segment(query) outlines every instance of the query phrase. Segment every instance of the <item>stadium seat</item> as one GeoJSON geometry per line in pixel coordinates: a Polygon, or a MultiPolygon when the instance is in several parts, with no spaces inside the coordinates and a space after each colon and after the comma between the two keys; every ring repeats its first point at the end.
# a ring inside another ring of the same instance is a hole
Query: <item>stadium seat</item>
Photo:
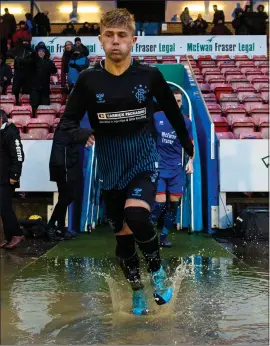
{"type": "Polygon", "coordinates": [[[9,104],[14,105],[15,103],[15,96],[10,94],[6,95],[1,95],[0,98],[0,105],[7,104],[9,104]]]}
{"type": "Polygon", "coordinates": [[[56,118],[53,125],[53,131],[54,133],[60,121],[60,118],[56,118]]]}
{"type": "Polygon", "coordinates": [[[234,66],[229,66],[231,65],[224,67],[220,68],[220,72],[225,75],[234,74],[241,74],[241,73],[240,69],[234,66]]]}
{"type": "Polygon", "coordinates": [[[51,88],[53,87],[51,86],[57,86],[57,83],[58,85],[60,81],[58,73],[55,74],[50,76],[50,80],[51,88]]]}
{"type": "Polygon", "coordinates": [[[240,105],[236,107],[231,107],[226,109],[226,112],[224,112],[224,116],[225,114],[227,119],[229,126],[230,124],[231,126],[233,117],[238,116],[245,118],[246,116],[246,111],[243,105],[240,105]]]}
{"type": "Polygon", "coordinates": [[[229,130],[229,126],[226,118],[219,115],[213,114],[211,114],[211,117],[213,121],[215,128],[215,132],[227,132],[229,130]]]}
{"type": "Polygon", "coordinates": [[[40,140],[42,139],[42,135],[41,137],[38,133],[22,133],[20,134],[21,140],[40,140]]]}
{"type": "Polygon", "coordinates": [[[5,111],[7,115],[10,115],[13,108],[13,104],[9,103],[4,103],[6,104],[0,104],[0,109],[1,109],[5,111]]]}
{"type": "Polygon", "coordinates": [[[257,113],[255,112],[251,114],[251,116],[255,124],[255,125],[260,126],[261,126],[262,123],[268,123],[269,125],[269,114],[267,113],[257,113]]]}
{"type": "Polygon", "coordinates": [[[239,106],[239,102],[238,98],[236,94],[221,94],[219,99],[219,103],[223,112],[226,112],[226,110],[231,108],[233,107],[237,107],[239,106]]]}
{"type": "Polygon", "coordinates": [[[261,133],[259,132],[253,132],[252,134],[250,133],[251,134],[240,133],[240,139],[263,139],[263,137],[261,133]]]}
{"type": "Polygon", "coordinates": [[[175,56],[162,56],[162,57],[161,59],[163,64],[168,64],[166,63],[171,64],[177,63],[177,60],[175,56]]]}
{"type": "Polygon", "coordinates": [[[221,112],[221,108],[219,104],[211,104],[207,105],[207,106],[209,113],[214,113],[221,112]]]}
{"type": "Polygon", "coordinates": [[[225,79],[223,75],[219,73],[220,74],[213,74],[207,75],[204,77],[204,81],[210,84],[213,83],[225,83],[225,79]]]}
{"type": "Polygon", "coordinates": [[[27,115],[32,116],[32,107],[29,105],[23,105],[21,106],[13,106],[11,112],[11,116],[18,115],[27,115]]]}
{"type": "Polygon", "coordinates": [[[203,56],[198,56],[198,61],[212,61],[213,60],[211,55],[201,55],[203,56]]]}
{"type": "Polygon", "coordinates": [[[210,91],[210,85],[207,83],[198,83],[198,86],[201,91],[203,94],[211,92],[210,91]]]}
{"type": "Polygon", "coordinates": [[[216,134],[219,140],[222,139],[234,139],[234,136],[232,132],[217,132],[216,134]]]}
{"type": "Polygon", "coordinates": [[[11,115],[11,119],[15,124],[19,124],[23,126],[24,127],[28,126],[27,125],[31,120],[31,116],[28,114],[14,114],[16,115],[11,115]]]}
{"type": "Polygon", "coordinates": [[[239,86],[237,87],[236,91],[239,101],[242,102],[245,97],[252,96],[256,96],[255,92],[255,88],[250,84],[249,85],[245,84],[247,85],[239,86]]]}
{"type": "Polygon", "coordinates": [[[228,76],[226,79],[227,82],[232,85],[233,90],[236,90],[239,85],[246,84],[250,84],[250,81],[243,75],[241,76],[228,76]]]}
{"type": "Polygon", "coordinates": [[[61,62],[62,61],[62,57],[60,56],[54,56],[52,60],[55,62],[61,62]]]}
{"type": "Polygon", "coordinates": [[[265,120],[262,118],[260,119],[259,130],[261,132],[264,139],[269,139],[269,114],[267,114],[267,118],[265,120]]]}
{"type": "Polygon", "coordinates": [[[245,61],[241,60],[239,60],[235,62],[236,66],[240,68],[245,67],[255,67],[255,63],[253,61],[249,60],[245,61]]]}
{"type": "Polygon", "coordinates": [[[12,85],[9,85],[7,88],[7,93],[9,96],[12,92],[12,85]]]}
{"type": "Polygon", "coordinates": [[[216,58],[217,61],[224,61],[229,60],[230,62],[231,59],[229,55],[217,55],[216,58]]]}
{"type": "Polygon", "coordinates": [[[269,73],[269,67],[261,67],[260,70],[263,75],[267,75],[268,77],[269,73]]]}
{"type": "Polygon", "coordinates": [[[260,95],[265,103],[268,103],[269,101],[269,87],[261,87],[259,91],[260,95]]]}
{"type": "Polygon", "coordinates": [[[241,134],[252,134],[254,131],[255,133],[255,125],[252,119],[252,118],[247,117],[239,115],[236,115],[232,117],[232,131],[236,139],[240,138],[241,134]]]}
{"type": "Polygon", "coordinates": [[[217,65],[219,68],[230,67],[235,67],[236,65],[235,66],[235,61],[233,60],[217,60],[217,65]]]}
{"type": "Polygon", "coordinates": [[[201,73],[204,75],[212,74],[216,74],[220,75],[221,73],[220,74],[220,69],[216,67],[204,67],[201,69],[201,73]]]}
{"type": "Polygon", "coordinates": [[[216,97],[214,93],[206,93],[208,94],[203,94],[203,99],[204,97],[205,102],[211,101],[215,101],[213,102],[216,103],[216,97]]]}
{"type": "Polygon", "coordinates": [[[262,96],[258,96],[255,94],[256,95],[251,95],[244,97],[242,101],[245,108],[248,113],[250,113],[253,109],[258,108],[259,108],[263,105],[263,101],[261,97],[262,96]]]}
{"type": "Polygon", "coordinates": [[[260,76],[253,76],[253,79],[252,77],[251,82],[255,89],[258,91],[263,87],[269,87],[269,80],[268,76],[263,76],[264,75],[260,76]]]}
{"type": "Polygon", "coordinates": [[[36,119],[41,123],[46,123],[50,126],[53,126],[55,119],[55,115],[53,114],[40,113],[38,114],[37,112],[37,116],[36,119]]]}
{"type": "Polygon", "coordinates": [[[230,84],[222,83],[211,83],[210,87],[212,91],[213,89],[216,96],[217,100],[219,100],[221,94],[229,94],[233,93],[233,90],[231,85],[230,84]]]}
{"type": "Polygon", "coordinates": [[[54,133],[49,133],[47,136],[47,140],[53,140],[54,136],[54,133]]]}
{"type": "Polygon", "coordinates": [[[60,117],[62,117],[65,111],[66,105],[62,105],[60,109],[60,113],[59,111],[60,117]]]}
{"type": "Polygon", "coordinates": [[[63,95],[59,94],[51,94],[50,97],[50,103],[53,104],[60,104],[62,105],[65,101],[65,97],[63,95]]]}
{"type": "Polygon", "coordinates": [[[49,124],[47,123],[43,123],[39,122],[39,119],[31,119],[26,128],[26,133],[27,133],[40,136],[41,138],[39,139],[47,139],[47,136],[49,132],[49,124]]]}
{"type": "Polygon", "coordinates": [[[202,69],[203,68],[207,68],[205,67],[211,68],[209,67],[214,68],[216,67],[216,63],[213,59],[212,61],[198,61],[198,67],[202,69]]]}
{"type": "Polygon", "coordinates": [[[14,123],[19,130],[20,134],[24,132],[24,126],[20,123],[13,121],[13,119],[11,119],[11,122],[14,123]]]}
{"type": "Polygon", "coordinates": [[[20,100],[20,101],[22,105],[26,105],[30,104],[30,95],[26,94],[23,94],[20,100]]]}

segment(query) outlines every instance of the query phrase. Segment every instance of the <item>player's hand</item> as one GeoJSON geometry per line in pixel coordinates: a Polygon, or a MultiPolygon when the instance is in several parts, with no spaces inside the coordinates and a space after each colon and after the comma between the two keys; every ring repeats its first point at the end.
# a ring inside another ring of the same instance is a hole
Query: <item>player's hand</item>
{"type": "Polygon", "coordinates": [[[187,174],[192,174],[194,171],[193,164],[193,160],[194,159],[190,158],[187,164],[185,169],[187,174]]]}
{"type": "Polygon", "coordinates": [[[94,145],[95,143],[95,139],[94,135],[91,135],[88,139],[86,144],[85,147],[89,147],[94,145]]]}
{"type": "Polygon", "coordinates": [[[11,179],[10,180],[10,184],[13,185],[18,182],[16,181],[18,180],[11,179]]]}

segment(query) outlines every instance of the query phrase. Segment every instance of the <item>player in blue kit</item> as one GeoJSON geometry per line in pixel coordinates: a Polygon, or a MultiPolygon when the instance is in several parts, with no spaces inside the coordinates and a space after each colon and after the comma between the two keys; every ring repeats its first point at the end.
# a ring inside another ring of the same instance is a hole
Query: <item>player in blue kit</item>
{"type": "MultiPolygon", "coordinates": [[[[173,227],[176,217],[177,210],[181,196],[183,195],[185,182],[185,170],[182,163],[182,147],[173,127],[171,125],[163,111],[154,114],[155,127],[157,132],[157,148],[160,155],[159,166],[160,173],[158,181],[156,200],[152,212],[152,219],[155,224],[166,207],[163,227],[160,236],[160,245],[163,247],[171,247],[172,243],[168,241],[168,236],[169,230],[173,227]],[[169,198],[167,202],[167,194],[169,198]]],[[[188,117],[184,116],[184,117],[190,140],[193,141],[192,124],[188,117]]],[[[175,98],[180,109],[182,105],[182,95],[180,90],[175,90],[174,93],[175,98]]],[[[190,160],[186,168],[186,173],[193,173],[193,164],[190,160]]]]}

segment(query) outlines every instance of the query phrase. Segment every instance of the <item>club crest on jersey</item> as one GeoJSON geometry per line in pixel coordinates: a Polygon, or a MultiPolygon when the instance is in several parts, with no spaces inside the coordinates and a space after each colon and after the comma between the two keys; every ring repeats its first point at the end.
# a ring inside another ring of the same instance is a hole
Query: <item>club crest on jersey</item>
{"type": "Polygon", "coordinates": [[[98,103],[104,103],[105,102],[104,97],[104,93],[98,93],[100,94],[96,94],[97,102],[98,103]]]}
{"type": "Polygon", "coordinates": [[[133,88],[135,89],[132,92],[135,96],[138,102],[141,103],[145,101],[146,101],[146,95],[149,91],[147,87],[148,86],[144,86],[140,84],[139,86],[133,88]]]}

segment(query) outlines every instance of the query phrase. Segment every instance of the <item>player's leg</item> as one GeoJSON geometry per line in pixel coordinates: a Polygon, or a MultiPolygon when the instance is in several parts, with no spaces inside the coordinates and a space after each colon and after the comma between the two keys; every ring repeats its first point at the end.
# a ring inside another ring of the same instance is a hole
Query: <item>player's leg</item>
{"type": "Polygon", "coordinates": [[[139,268],[139,258],[136,250],[136,246],[134,236],[132,232],[126,224],[124,224],[124,208],[126,200],[126,190],[122,190],[118,191],[115,190],[111,191],[103,191],[104,202],[105,206],[107,219],[116,237],[116,254],[117,260],[126,278],[130,284],[133,291],[133,307],[132,309],[134,314],[139,315],[146,314],[148,311],[147,302],[143,292],[143,286],[141,280],[139,268]]]}
{"type": "Polygon", "coordinates": [[[152,209],[151,212],[152,221],[154,224],[156,226],[160,217],[162,213],[166,207],[166,182],[164,178],[160,177],[159,177],[157,185],[157,191],[155,201],[152,209]]]}
{"type": "Polygon", "coordinates": [[[181,196],[183,195],[184,183],[184,172],[182,169],[177,175],[169,179],[168,180],[168,185],[169,201],[167,206],[166,213],[164,219],[164,224],[160,236],[160,245],[163,247],[171,247],[172,243],[168,241],[168,236],[169,232],[174,226],[176,218],[177,210],[181,196]]]}
{"type": "Polygon", "coordinates": [[[125,220],[128,226],[133,233],[137,244],[142,252],[147,264],[148,270],[151,276],[151,281],[154,288],[154,296],[157,304],[161,305],[169,302],[173,294],[172,288],[168,286],[167,276],[161,265],[158,237],[151,219],[150,211],[155,201],[158,173],[145,172],[137,176],[131,183],[128,190],[128,198],[125,205],[125,220]]]}

